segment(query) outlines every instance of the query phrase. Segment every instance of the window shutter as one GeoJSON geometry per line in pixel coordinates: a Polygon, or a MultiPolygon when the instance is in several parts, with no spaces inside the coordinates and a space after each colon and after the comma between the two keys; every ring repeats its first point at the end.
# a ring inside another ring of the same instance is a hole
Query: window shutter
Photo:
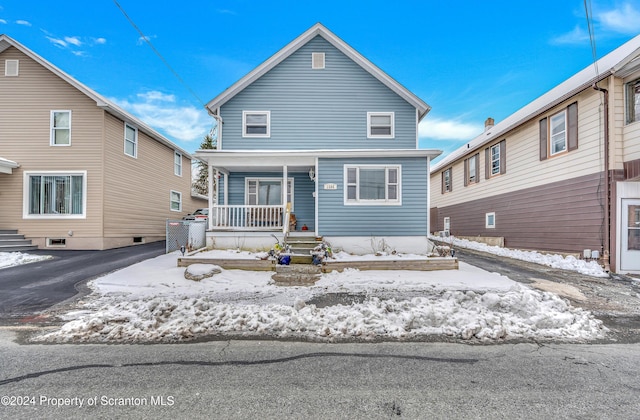
{"type": "Polygon", "coordinates": [[[500,174],[502,174],[506,173],[506,140],[502,140],[500,143],[500,174]]]}
{"type": "Polygon", "coordinates": [[[444,194],[445,192],[445,171],[441,172],[441,194],[444,194]]]}
{"type": "Polygon", "coordinates": [[[540,161],[546,160],[548,156],[547,151],[547,118],[543,118],[545,119],[540,120],[539,124],[540,128],[540,161]]]}
{"type": "Polygon", "coordinates": [[[479,181],[479,154],[478,152],[475,156],[475,182],[478,183],[479,181]]]}
{"type": "Polygon", "coordinates": [[[485,179],[489,179],[491,174],[491,165],[490,148],[486,148],[485,151],[485,179]]]}
{"type": "Polygon", "coordinates": [[[468,177],[469,173],[468,169],[469,163],[469,159],[465,159],[464,162],[464,186],[467,186],[468,184],[468,177]]]}
{"type": "Polygon", "coordinates": [[[567,146],[569,152],[578,148],[578,121],[577,106],[577,102],[570,104],[567,110],[568,129],[567,132],[568,139],[567,146]]]}

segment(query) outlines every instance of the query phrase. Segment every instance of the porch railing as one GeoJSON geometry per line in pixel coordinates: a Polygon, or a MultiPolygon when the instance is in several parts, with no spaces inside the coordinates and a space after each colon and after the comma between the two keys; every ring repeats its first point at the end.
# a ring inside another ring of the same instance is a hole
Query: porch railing
{"type": "Polygon", "coordinates": [[[211,228],[219,230],[283,230],[283,218],[284,208],[280,205],[267,206],[253,205],[214,205],[211,209],[210,213],[211,223],[211,228]]]}

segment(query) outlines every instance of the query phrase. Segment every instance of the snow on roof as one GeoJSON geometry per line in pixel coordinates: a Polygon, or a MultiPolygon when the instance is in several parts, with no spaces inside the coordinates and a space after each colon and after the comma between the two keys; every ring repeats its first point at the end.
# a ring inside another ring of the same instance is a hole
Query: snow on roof
{"type": "Polygon", "coordinates": [[[629,73],[629,69],[635,69],[640,67],[640,34],[597,61],[598,74],[596,74],[596,66],[590,65],[525,106],[491,128],[482,133],[466,144],[452,152],[434,165],[431,172],[434,173],[484,145],[493,141],[504,134],[547,110],[598,82],[613,74],[618,74],[624,77],[629,73]]]}

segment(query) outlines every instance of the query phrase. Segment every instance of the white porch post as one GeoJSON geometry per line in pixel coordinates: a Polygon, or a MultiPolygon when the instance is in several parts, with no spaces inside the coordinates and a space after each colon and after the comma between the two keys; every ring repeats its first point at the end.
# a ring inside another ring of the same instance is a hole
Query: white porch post
{"type": "Polygon", "coordinates": [[[225,171],[223,174],[224,180],[224,184],[223,197],[224,205],[228,205],[228,173],[225,171]]]}
{"type": "Polygon", "coordinates": [[[212,219],[213,213],[213,183],[214,169],[212,165],[208,163],[208,177],[207,181],[208,185],[208,200],[209,216],[207,222],[208,228],[209,230],[213,229],[213,223],[212,219]]]}
{"type": "Polygon", "coordinates": [[[286,211],[288,192],[288,169],[287,165],[283,165],[283,171],[282,169],[283,174],[282,189],[282,199],[283,207],[282,216],[283,228],[288,224],[288,220],[286,220],[286,211]]]}

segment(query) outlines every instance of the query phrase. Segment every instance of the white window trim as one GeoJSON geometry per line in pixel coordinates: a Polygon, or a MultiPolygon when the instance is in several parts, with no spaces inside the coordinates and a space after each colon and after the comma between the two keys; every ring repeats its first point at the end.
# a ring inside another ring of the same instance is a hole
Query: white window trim
{"type": "Polygon", "coordinates": [[[6,59],[5,62],[5,76],[8,77],[15,77],[19,76],[19,60],[17,59],[6,59]],[[10,72],[10,69],[15,71],[14,73],[10,72]]]}
{"type": "MultiPolygon", "coordinates": [[[[249,182],[256,181],[259,183],[261,181],[282,181],[282,178],[274,177],[253,177],[249,178],[245,178],[245,202],[244,200],[245,205],[248,205],[249,199],[249,182]]],[[[294,177],[288,177],[288,181],[291,185],[291,188],[287,190],[288,193],[291,197],[291,210],[294,211],[294,190],[295,192],[294,177]]]]}
{"type": "MultiPolygon", "coordinates": [[[[624,95],[625,117],[625,125],[634,124],[640,122],[640,115],[634,115],[632,121],[631,117],[630,112],[631,103],[633,98],[630,97],[630,89],[638,83],[640,83],[640,78],[636,78],[624,84],[624,95]]],[[[635,93],[633,96],[635,97],[635,93]]]]}
{"type": "Polygon", "coordinates": [[[549,156],[557,155],[568,151],[568,118],[567,111],[563,110],[551,116],[548,121],[549,128],[548,141],[548,145],[547,145],[549,152],[549,156]],[[564,127],[565,125],[564,134],[564,147],[561,151],[553,152],[553,145],[552,121],[556,117],[560,115],[560,114],[564,114],[564,127]]]}
{"type": "Polygon", "coordinates": [[[174,151],[174,174],[177,176],[182,177],[182,157],[183,157],[182,153],[178,152],[179,151],[174,151]]]}
{"type": "Polygon", "coordinates": [[[61,147],[66,147],[71,146],[72,142],[71,128],[72,126],[72,110],[52,110],[50,113],[50,146],[61,147]],[[69,144],[56,144],[55,141],[55,134],[54,136],[55,130],[54,125],[55,113],[69,113],[69,128],[68,126],[69,133],[69,144]]]}
{"type": "Polygon", "coordinates": [[[172,190],[170,192],[170,210],[174,212],[182,212],[182,193],[178,191],[172,190]],[[174,201],[173,198],[173,194],[177,194],[179,198],[179,202],[178,200],[179,205],[179,209],[173,209],[173,207],[172,205],[174,201]]]}
{"type": "Polygon", "coordinates": [[[501,155],[500,142],[498,142],[490,147],[490,157],[489,155],[490,161],[490,176],[495,176],[500,175],[501,171],[501,155]],[[493,157],[493,153],[494,149],[497,149],[497,154],[498,158],[497,161],[498,163],[496,172],[494,172],[494,168],[493,164],[494,160],[493,157]]]}
{"type": "Polygon", "coordinates": [[[443,193],[445,194],[451,192],[452,190],[452,167],[448,168],[443,171],[444,183],[444,189],[443,193]],[[447,180],[448,177],[448,182],[447,180]]]}
{"type": "Polygon", "coordinates": [[[270,138],[270,111],[243,111],[242,118],[242,138],[270,138]],[[246,117],[250,114],[259,114],[266,115],[267,119],[266,126],[266,134],[250,134],[246,133],[246,117]]]}
{"type": "Polygon", "coordinates": [[[138,141],[139,132],[138,134],[138,128],[130,124],[126,123],[124,125],[124,141],[123,146],[124,154],[127,156],[137,159],[138,147],[139,142],[138,141]],[[132,143],[134,144],[134,155],[127,153],[127,147],[126,149],[127,142],[131,142],[131,141],[127,139],[127,127],[128,127],[134,130],[135,134],[134,139],[132,143]]]}
{"type": "Polygon", "coordinates": [[[357,164],[345,164],[343,170],[343,185],[343,197],[345,206],[402,206],[402,165],[373,165],[365,164],[361,165],[357,164]],[[356,188],[357,196],[359,195],[359,169],[385,169],[385,196],[387,195],[389,182],[388,179],[388,169],[397,169],[397,199],[393,200],[386,199],[384,200],[361,200],[357,197],[356,200],[348,200],[348,169],[351,169],[356,167],[356,188]]]}
{"type": "Polygon", "coordinates": [[[395,138],[395,112],[367,112],[367,138],[372,139],[390,139],[395,138]],[[371,127],[372,129],[371,120],[371,116],[389,116],[391,121],[390,124],[390,135],[376,135],[371,133],[371,127]]]}
{"type": "Polygon", "coordinates": [[[70,170],[68,171],[25,171],[23,177],[23,219],[56,219],[60,220],[65,219],[86,219],[87,203],[87,171],[70,170]],[[80,175],[83,177],[82,204],[82,214],[54,215],[56,214],[35,215],[29,213],[30,185],[30,176],[52,176],[50,175],[61,176],[76,176],[80,175]]]}
{"type": "Polygon", "coordinates": [[[485,228],[490,229],[495,229],[496,225],[496,219],[495,212],[490,212],[485,214],[485,228]],[[493,220],[493,224],[490,224],[490,218],[494,219],[493,220]]]}
{"type": "Polygon", "coordinates": [[[443,228],[445,232],[450,233],[450,217],[448,216],[443,218],[443,228]]]}

